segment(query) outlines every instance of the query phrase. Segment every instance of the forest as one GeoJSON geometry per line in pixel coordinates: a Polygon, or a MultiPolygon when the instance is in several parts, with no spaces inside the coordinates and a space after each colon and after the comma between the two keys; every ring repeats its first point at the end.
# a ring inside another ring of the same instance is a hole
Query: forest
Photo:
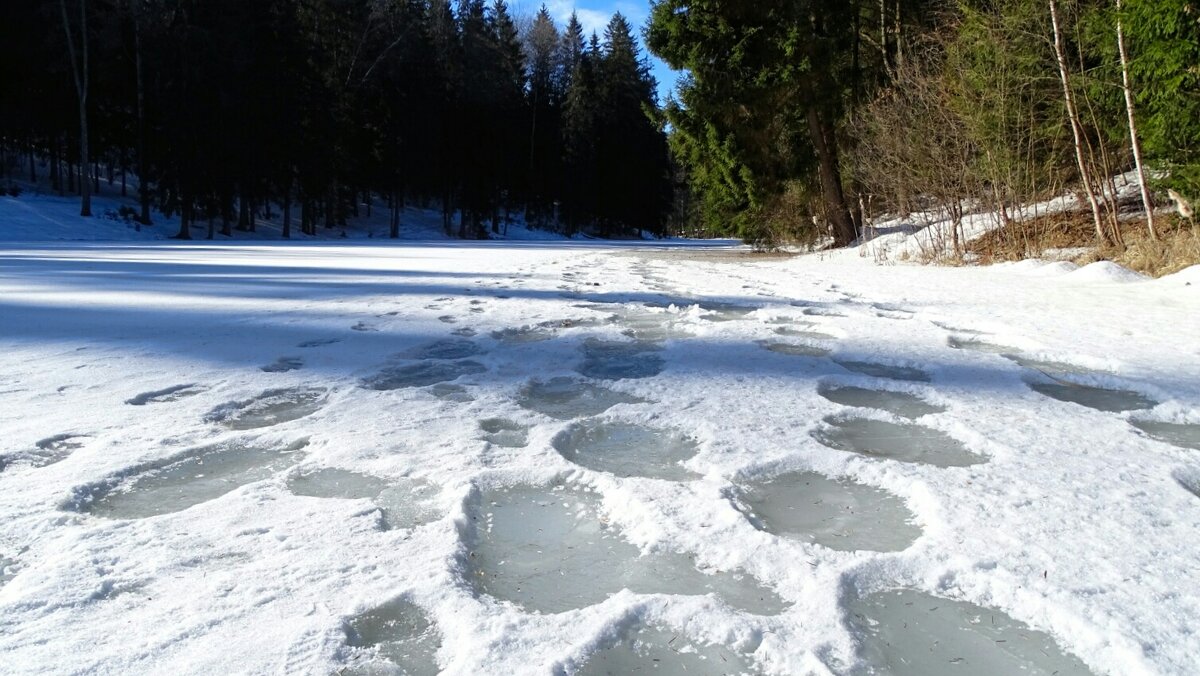
{"type": "Polygon", "coordinates": [[[606,237],[642,232],[661,234],[672,205],[671,173],[654,87],[633,26],[617,13],[602,35],[586,35],[577,19],[559,28],[545,8],[518,24],[504,1],[395,0],[17,0],[6,4],[0,24],[0,127],[6,175],[48,179],[54,191],[80,194],[84,216],[90,214],[89,195],[102,182],[140,176],[138,221],[149,225],[155,208],[182,218],[178,238],[190,239],[193,228],[207,223],[208,236],[254,229],[257,213],[282,219],[284,237],[345,223],[377,200],[391,211],[390,235],[400,235],[402,206],[413,203],[443,211],[446,233],[467,239],[500,232],[516,210],[534,227],[606,237]]]}
{"type": "Polygon", "coordinates": [[[749,240],[827,236],[843,246],[856,239],[879,213],[918,214],[951,224],[946,233],[954,252],[961,254],[960,223],[968,210],[992,212],[1003,226],[1020,217],[1023,206],[1069,192],[1076,195],[1094,239],[1108,247],[1121,247],[1124,227],[1114,177],[1132,170],[1145,177],[1141,200],[1149,239],[1156,239],[1153,205],[1173,200],[1185,219],[1200,190],[1200,9],[1190,0],[875,0],[743,3],[697,0],[663,0],[654,4],[647,33],[650,49],[688,75],[666,108],[672,150],[688,178],[690,217],[714,232],[733,230],[749,240]]]}
{"type": "Polygon", "coordinates": [[[643,27],[616,13],[602,35],[587,35],[576,18],[559,27],[545,7],[528,15],[478,0],[15,0],[0,23],[0,138],[6,177],[42,178],[59,193],[79,193],[84,214],[100,180],[138,176],[139,222],[150,223],[153,209],[181,215],[181,239],[206,222],[210,236],[255,228],[255,214],[282,219],[284,232],[315,233],[373,208],[390,208],[392,237],[400,235],[405,204],[441,211],[446,234],[471,239],[500,233],[515,216],[541,230],[606,237],[650,235],[736,236],[762,246],[790,243],[843,246],[862,239],[881,215],[911,216],[920,224],[940,223],[953,256],[966,253],[961,224],[970,213],[990,213],[999,226],[1031,221],[1026,206],[1073,194],[1082,236],[1109,250],[1123,249],[1127,235],[1158,243],[1195,225],[1191,204],[1200,196],[1200,12],[1190,0],[798,0],[783,2],[658,0],[643,27]],[[661,105],[641,43],[683,76],[661,105]],[[1130,174],[1142,188],[1135,205],[1117,183],[1130,174]],[[1131,209],[1145,222],[1131,227],[1131,209]]]}

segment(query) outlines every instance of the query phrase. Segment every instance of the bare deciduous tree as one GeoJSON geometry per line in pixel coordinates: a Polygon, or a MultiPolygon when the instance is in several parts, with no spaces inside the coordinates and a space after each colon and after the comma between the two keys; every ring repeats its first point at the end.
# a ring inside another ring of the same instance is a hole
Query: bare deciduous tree
{"type": "Polygon", "coordinates": [[[1093,215],[1095,229],[1098,237],[1103,243],[1112,244],[1112,239],[1104,224],[1088,164],[1085,158],[1082,122],[1074,98],[1070,81],[1070,72],[1065,53],[1058,9],[1057,0],[1049,0],[1049,7],[1053,32],[1055,53],[1063,92],[1064,100],[1071,127],[1077,163],[1086,196],[1093,215]]]}
{"type": "Polygon", "coordinates": [[[1116,28],[1116,34],[1122,74],[1122,84],[1128,121],[1131,148],[1133,155],[1149,232],[1151,239],[1157,239],[1154,221],[1153,204],[1147,183],[1142,156],[1141,146],[1136,123],[1135,106],[1129,71],[1129,58],[1120,14],[1122,7],[1122,0],[1116,0],[1117,17],[1116,28]]]}

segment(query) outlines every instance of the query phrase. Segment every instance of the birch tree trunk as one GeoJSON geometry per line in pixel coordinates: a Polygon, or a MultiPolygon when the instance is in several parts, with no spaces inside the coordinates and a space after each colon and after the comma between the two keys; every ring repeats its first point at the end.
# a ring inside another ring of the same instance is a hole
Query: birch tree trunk
{"type": "Polygon", "coordinates": [[[1093,216],[1096,233],[1103,243],[1112,244],[1111,240],[1104,226],[1099,204],[1094,191],[1091,176],[1084,155],[1084,145],[1081,122],[1071,89],[1069,71],[1065,55],[1056,0],[1048,0],[1052,23],[1055,53],[1064,95],[1064,99],[1071,126],[1076,157],[1084,188],[1093,216]]]}
{"type": "Polygon", "coordinates": [[[1130,78],[1128,64],[1129,60],[1120,13],[1122,8],[1122,0],[1116,0],[1117,17],[1116,30],[1122,74],[1122,82],[1129,128],[1131,147],[1133,155],[1149,232],[1151,239],[1156,241],[1157,237],[1154,221],[1153,205],[1146,179],[1139,137],[1136,122],[1135,107],[1130,78]]]}

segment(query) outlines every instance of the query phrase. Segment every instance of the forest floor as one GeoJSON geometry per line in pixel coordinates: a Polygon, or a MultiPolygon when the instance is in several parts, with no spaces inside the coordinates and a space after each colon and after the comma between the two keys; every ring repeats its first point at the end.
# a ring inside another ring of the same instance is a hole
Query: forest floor
{"type": "Polygon", "coordinates": [[[1121,220],[1122,245],[1118,246],[1097,245],[1097,239],[1090,213],[1066,212],[1019,221],[984,234],[968,243],[966,251],[977,263],[984,264],[1042,258],[1066,260],[1082,265],[1102,260],[1112,261],[1134,271],[1153,277],[1173,274],[1194,265],[1200,265],[1200,228],[1174,215],[1160,214],[1156,219],[1157,237],[1150,237],[1145,216],[1121,220]]]}
{"type": "Polygon", "coordinates": [[[1152,280],[1106,262],[1083,266],[1031,261],[982,267],[879,265],[858,251],[762,258],[726,244],[622,245],[572,242],[292,243],[5,243],[0,251],[0,667],[4,673],[315,673],[600,674],[654,667],[657,673],[1012,673],[1181,674],[1193,671],[1200,644],[1200,325],[1200,268],[1152,280]]]}

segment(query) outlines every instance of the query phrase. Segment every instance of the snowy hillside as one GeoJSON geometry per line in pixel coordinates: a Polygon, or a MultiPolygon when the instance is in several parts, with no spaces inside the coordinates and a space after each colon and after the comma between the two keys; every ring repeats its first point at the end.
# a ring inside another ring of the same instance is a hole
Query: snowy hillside
{"type": "MultiPolygon", "coordinates": [[[[57,195],[23,182],[25,190],[17,197],[0,194],[0,242],[45,241],[109,241],[118,240],[141,241],[162,240],[174,237],[179,231],[179,215],[166,216],[160,212],[153,212],[151,226],[141,226],[130,217],[137,212],[137,202],[134,198],[120,196],[119,187],[101,183],[102,193],[93,197],[93,218],[79,217],[79,197],[57,195]]],[[[375,203],[369,217],[363,205],[359,217],[349,220],[346,227],[318,228],[319,236],[311,237],[299,232],[299,212],[295,209],[291,239],[297,241],[387,238],[389,233],[389,211],[386,204],[375,203]]],[[[404,210],[401,220],[401,240],[449,240],[443,229],[440,211],[413,207],[404,210]]],[[[281,240],[282,220],[277,205],[271,219],[257,218],[255,232],[233,231],[233,237],[219,235],[220,223],[215,224],[217,241],[281,240]]],[[[566,238],[550,232],[528,228],[516,213],[504,233],[492,235],[494,239],[513,240],[562,240],[566,238]]],[[[204,222],[192,227],[192,237],[197,240],[206,240],[208,223],[204,222]]]]}

